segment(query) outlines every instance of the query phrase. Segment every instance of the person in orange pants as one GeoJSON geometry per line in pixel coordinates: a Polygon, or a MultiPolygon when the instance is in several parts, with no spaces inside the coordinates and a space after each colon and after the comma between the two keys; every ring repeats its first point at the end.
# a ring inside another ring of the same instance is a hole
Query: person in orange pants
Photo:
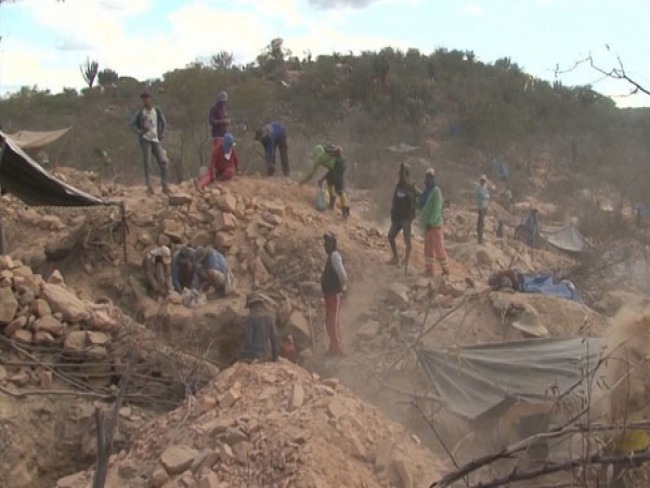
{"type": "Polygon", "coordinates": [[[327,354],[333,356],[343,356],[344,354],[341,336],[340,317],[341,300],[342,294],[347,289],[347,274],[343,264],[341,255],[337,249],[337,240],[335,234],[328,232],[323,237],[325,250],[327,255],[325,266],[321,279],[321,286],[324,297],[325,307],[325,321],[326,329],[329,339],[329,347],[327,354]]]}
{"type": "Polygon", "coordinates": [[[235,148],[234,136],[227,132],[223,138],[218,138],[214,144],[211,156],[209,171],[199,180],[195,178],[194,182],[200,192],[210,183],[214,181],[226,181],[231,179],[236,174],[240,174],[238,157],[235,148]]]}
{"type": "Polygon", "coordinates": [[[447,256],[444,244],[444,232],[442,214],[443,198],[440,189],[436,184],[435,179],[435,171],[432,169],[428,169],[425,175],[425,188],[418,201],[419,206],[421,209],[421,224],[424,234],[425,274],[428,278],[434,276],[434,264],[436,259],[439,262],[441,267],[443,276],[449,275],[447,256]]]}

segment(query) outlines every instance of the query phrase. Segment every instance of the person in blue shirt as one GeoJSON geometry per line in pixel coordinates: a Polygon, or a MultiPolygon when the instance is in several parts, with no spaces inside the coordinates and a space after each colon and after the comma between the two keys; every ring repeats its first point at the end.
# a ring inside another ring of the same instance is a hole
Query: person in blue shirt
{"type": "Polygon", "coordinates": [[[253,293],[248,296],[246,305],[250,312],[244,323],[245,329],[244,360],[249,362],[256,361],[266,361],[270,359],[278,362],[279,348],[277,333],[273,317],[266,309],[265,302],[260,295],[253,293]],[[269,344],[271,354],[269,355],[269,344]]]}
{"type": "Polygon", "coordinates": [[[225,295],[231,293],[231,280],[228,265],[225,257],[221,253],[214,249],[206,247],[197,247],[194,254],[195,274],[195,289],[206,291],[212,286],[218,294],[225,295]]]}
{"type": "Polygon", "coordinates": [[[288,177],[290,173],[288,154],[287,132],[285,127],[280,122],[271,122],[256,131],[255,140],[260,141],[264,149],[267,168],[267,173],[270,177],[275,174],[276,154],[276,148],[279,149],[283,175],[288,177]]]}

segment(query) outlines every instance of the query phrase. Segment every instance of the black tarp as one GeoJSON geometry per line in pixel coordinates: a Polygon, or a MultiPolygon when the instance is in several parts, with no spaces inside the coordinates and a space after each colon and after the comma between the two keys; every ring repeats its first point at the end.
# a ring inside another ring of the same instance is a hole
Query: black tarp
{"type": "Polygon", "coordinates": [[[49,173],[38,164],[4,133],[0,132],[0,136],[4,142],[4,147],[0,164],[0,186],[3,194],[10,193],[29,205],[42,206],[74,206],[81,207],[105,205],[109,204],[102,199],[86,193],[58,179],[49,173]]]}
{"type": "Polygon", "coordinates": [[[417,350],[417,358],[438,395],[443,401],[448,410],[469,420],[477,420],[518,401],[539,402],[552,401],[580,382],[587,372],[593,369],[601,356],[604,341],[594,338],[548,338],[482,344],[451,350],[417,350]]]}

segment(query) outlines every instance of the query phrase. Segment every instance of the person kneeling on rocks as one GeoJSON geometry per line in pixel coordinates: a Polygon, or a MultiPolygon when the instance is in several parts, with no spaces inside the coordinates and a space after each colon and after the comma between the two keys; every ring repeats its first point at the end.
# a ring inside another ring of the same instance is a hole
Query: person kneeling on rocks
{"type": "Polygon", "coordinates": [[[178,293],[182,293],[184,289],[194,289],[196,284],[195,275],[195,253],[194,249],[186,245],[174,254],[171,264],[171,273],[173,289],[178,293]]]}
{"type": "Polygon", "coordinates": [[[214,181],[226,181],[232,179],[235,174],[240,175],[239,161],[235,147],[235,141],[232,134],[226,133],[224,137],[216,139],[211,155],[210,164],[208,171],[202,179],[194,179],[195,185],[200,192],[209,184],[214,181]]]}
{"type": "Polygon", "coordinates": [[[198,247],[195,251],[194,259],[195,265],[195,279],[196,281],[195,288],[205,292],[212,286],[218,294],[227,295],[231,293],[232,289],[232,279],[226,259],[222,254],[214,249],[205,247],[198,247]]]}
{"type": "Polygon", "coordinates": [[[161,246],[152,249],[147,252],[143,260],[143,270],[149,291],[156,299],[162,296],[168,296],[172,289],[170,266],[172,261],[170,248],[166,246],[161,246]]]}
{"type": "Polygon", "coordinates": [[[244,360],[251,362],[256,361],[269,361],[269,342],[270,344],[270,357],[273,362],[278,361],[279,351],[277,333],[273,317],[268,311],[263,297],[258,294],[253,293],[248,295],[246,306],[249,310],[249,314],[245,321],[245,333],[244,360]]]}

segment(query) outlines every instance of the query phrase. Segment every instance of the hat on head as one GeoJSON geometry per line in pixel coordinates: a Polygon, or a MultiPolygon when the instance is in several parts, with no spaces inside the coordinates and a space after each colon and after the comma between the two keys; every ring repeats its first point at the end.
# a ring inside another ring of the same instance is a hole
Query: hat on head
{"type": "Polygon", "coordinates": [[[487,178],[485,174],[482,174],[479,179],[481,181],[487,181],[487,178]]]}
{"type": "Polygon", "coordinates": [[[435,170],[434,168],[430,168],[426,170],[425,175],[426,176],[435,176],[435,170]]]}
{"type": "Polygon", "coordinates": [[[233,135],[230,133],[226,133],[223,138],[223,150],[226,154],[230,152],[235,144],[235,140],[233,135]]]}
{"type": "Polygon", "coordinates": [[[171,252],[168,246],[160,246],[158,254],[161,258],[164,264],[170,264],[171,262],[171,252]]]}
{"type": "Polygon", "coordinates": [[[253,305],[256,304],[264,304],[265,302],[264,298],[260,295],[254,292],[249,294],[248,293],[246,300],[246,307],[249,308],[253,305]]]}
{"type": "Polygon", "coordinates": [[[327,231],[323,236],[323,240],[327,242],[333,242],[335,245],[337,242],[337,237],[335,233],[331,231],[327,231]]]}

